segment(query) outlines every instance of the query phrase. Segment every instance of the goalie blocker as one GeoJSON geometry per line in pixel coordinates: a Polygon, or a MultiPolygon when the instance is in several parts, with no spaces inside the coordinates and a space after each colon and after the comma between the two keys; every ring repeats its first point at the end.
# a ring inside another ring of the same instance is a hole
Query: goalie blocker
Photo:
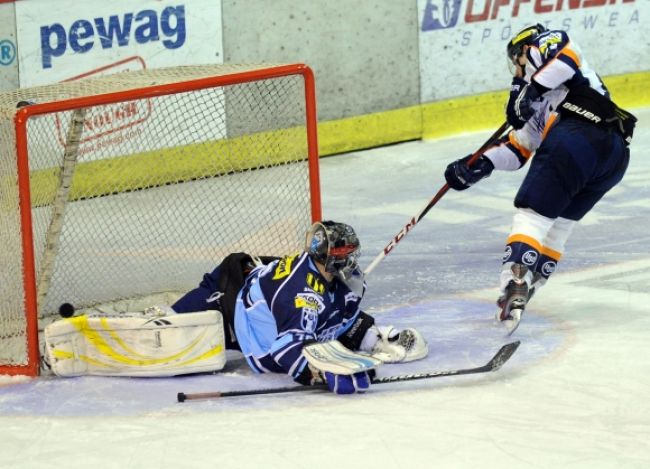
{"type": "Polygon", "coordinates": [[[45,328],[45,361],[56,375],[66,377],[86,375],[150,377],[160,377],[221,370],[226,362],[223,325],[220,311],[212,311],[164,316],[143,313],[132,313],[118,317],[86,315],[56,321],[45,328]]]}

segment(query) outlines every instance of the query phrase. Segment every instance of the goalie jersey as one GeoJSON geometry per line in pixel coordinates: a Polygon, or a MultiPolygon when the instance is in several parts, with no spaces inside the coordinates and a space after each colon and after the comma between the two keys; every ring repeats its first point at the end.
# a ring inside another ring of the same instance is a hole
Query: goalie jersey
{"type": "Polygon", "coordinates": [[[238,343],[251,368],[258,373],[271,372],[287,373],[296,380],[308,364],[301,352],[305,341],[325,341],[338,338],[349,330],[361,313],[358,305],[362,298],[336,277],[328,285],[306,252],[299,255],[286,257],[255,269],[249,274],[237,298],[234,323],[238,343]]]}

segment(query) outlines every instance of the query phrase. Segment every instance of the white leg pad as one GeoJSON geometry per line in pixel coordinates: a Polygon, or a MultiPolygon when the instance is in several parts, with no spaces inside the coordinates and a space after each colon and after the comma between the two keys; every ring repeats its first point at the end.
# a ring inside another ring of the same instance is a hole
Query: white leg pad
{"type": "Polygon", "coordinates": [[[158,317],[146,317],[141,313],[124,317],[112,317],[83,315],[57,321],[47,326],[44,331],[46,357],[54,373],[59,376],[72,376],[87,375],[153,377],[169,376],[221,370],[226,362],[224,334],[221,313],[217,311],[200,312],[158,317]]]}

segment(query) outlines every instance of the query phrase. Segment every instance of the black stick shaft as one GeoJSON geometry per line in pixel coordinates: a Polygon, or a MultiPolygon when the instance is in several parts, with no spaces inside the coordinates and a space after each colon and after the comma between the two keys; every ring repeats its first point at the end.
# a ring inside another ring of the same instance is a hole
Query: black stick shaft
{"type": "Polygon", "coordinates": [[[327,390],[328,388],[326,384],[320,384],[322,385],[304,386],[294,386],[278,388],[273,388],[250,390],[219,392],[191,393],[187,393],[179,392],[177,396],[178,402],[183,402],[187,400],[194,400],[213,399],[225,397],[231,397],[255,395],[261,395],[282,393],[308,391],[319,390],[327,390]]]}
{"type": "Polygon", "coordinates": [[[520,344],[520,340],[504,345],[486,365],[474,368],[445,371],[440,371],[428,373],[424,373],[378,378],[373,379],[372,384],[381,384],[405,381],[409,381],[450,376],[464,375],[482,373],[496,371],[512,356],[520,344]]]}
{"type": "MultiPolygon", "coordinates": [[[[380,384],[436,378],[440,377],[472,374],[496,371],[512,356],[520,344],[520,341],[516,341],[503,346],[486,365],[474,368],[443,371],[416,374],[400,375],[373,379],[371,384],[380,384]]],[[[257,395],[310,391],[315,390],[328,390],[326,383],[312,386],[294,386],[278,388],[222,392],[188,393],[179,392],[177,396],[178,402],[184,402],[190,400],[217,399],[215,398],[257,395]]]]}

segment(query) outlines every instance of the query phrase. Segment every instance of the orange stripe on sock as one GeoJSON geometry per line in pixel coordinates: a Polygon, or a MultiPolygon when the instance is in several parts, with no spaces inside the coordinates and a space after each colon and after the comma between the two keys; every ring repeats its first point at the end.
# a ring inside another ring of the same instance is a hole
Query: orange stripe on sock
{"type": "Polygon", "coordinates": [[[545,246],[544,245],[540,251],[540,253],[549,257],[555,261],[559,261],[562,256],[562,253],[545,246]]]}
{"type": "Polygon", "coordinates": [[[562,253],[546,246],[544,246],[535,239],[529,236],[521,234],[516,234],[510,236],[507,240],[507,245],[516,242],[520,242],[528,245],[536,249],[539,253],[547,256],[557,262],[561,259],[562,253]]]}
{"type": "Polygon", "coordinates": [[[507,245],[516,242],[520,242],[528,245],[534,248],[539,252],[541,252],[543,248],[540,242],[533,238],[529,236],[521,234],[516,234],[510,236],[507,240],[507,245]]]}

